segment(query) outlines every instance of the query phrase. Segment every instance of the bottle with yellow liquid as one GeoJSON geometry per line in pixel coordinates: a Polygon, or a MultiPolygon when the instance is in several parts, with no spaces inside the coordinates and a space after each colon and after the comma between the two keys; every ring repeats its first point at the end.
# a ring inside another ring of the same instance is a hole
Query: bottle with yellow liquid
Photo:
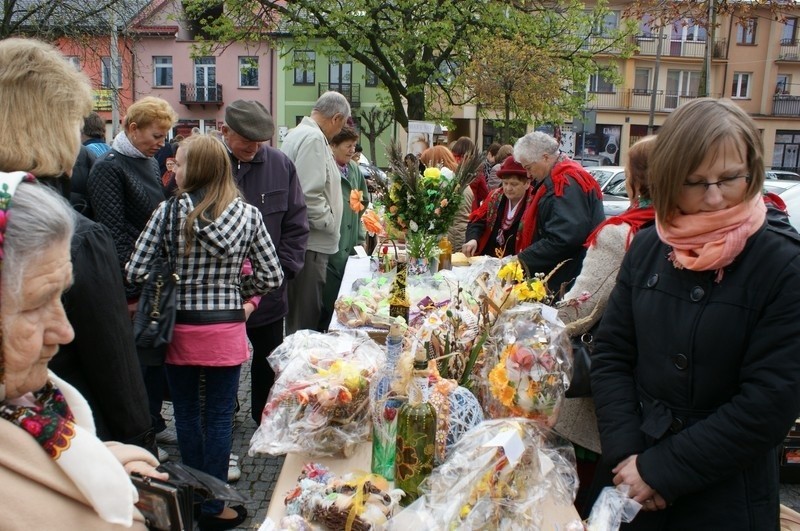
{"type": "Polygon", "coordinates": [[[438,270],[440,271],[445,269],[449,270],[452,269],[452,259],[453,247],[446,235],[440,239],[438,246],[440,251],[439,254],[438,270]]]}

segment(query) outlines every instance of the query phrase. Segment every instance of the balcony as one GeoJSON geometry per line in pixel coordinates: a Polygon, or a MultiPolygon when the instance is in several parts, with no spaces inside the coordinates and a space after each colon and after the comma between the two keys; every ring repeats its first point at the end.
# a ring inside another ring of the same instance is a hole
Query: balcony
{"type": "Polygon", "coordinates": [[[318,95],[320,96],[327,91],[333,91],[338,92],[344,95],[350,104],[351,108],[359,108],[361,103],[360,94],[360,84],[346,83],[319,83],[319,90],[318,95]]]}
{"type": "Polygon", "coordinates": [[[777,94],[773,96],[773,116],[800,117],[800,96],[794,96],[786,94],[777,94]]]}
{"type": "Polygon", "coordinates": [[[215,105],[219,108],[223,105],[223,88],[221,84],[209,86],[198,86],[194,84],[180,83],[180,103],[187,106],[196,105],[202,105],[204,109],[206,104],[215,105]]]}
{"type": "MultiPolygon", "coordinates": [[[[661,52],[662,57],[704,58],[706,53],[706,40],[700,40],[696,41],[690,40],[671,39],[666,35],[663,36],[664,42],[661,52]]],[[[634,38],[639,50],[638,55],[643,56],[657,56],[658,35],[636,35],[634,38]]],[[[715,59],[727,59],[727,39],[714,40],[712,51],[712,57],[715,59]]]]}
{"type": "Polygon", "coordinates": [[[800,61],[800,41],[793,39],[781,39],[778,56],[778,60],[789,61],[800,61]]]}
{"type": "MultiPolygon", "coordinates": [[[[620,110],[637,112],[650,112],[652,90],[642,89],[622,89],[614,92],[590,93],[588,107],[597,110],[620,110]]],[[[682,104],[697,98],[697,95],[666,94],[663,90],[657,90],[655,112],[670,112],[682,104]]],[[[712,95],[712,97],[721,97],[721,95],[712,95]]]]}

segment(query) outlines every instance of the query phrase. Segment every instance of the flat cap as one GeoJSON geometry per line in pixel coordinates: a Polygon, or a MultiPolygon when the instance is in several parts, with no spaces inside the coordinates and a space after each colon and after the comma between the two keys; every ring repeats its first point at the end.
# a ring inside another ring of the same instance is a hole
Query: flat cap
{"type": "Polygon", "coordinates": [[[225,124],[235,132],[248,140],[261,142],[270,140],[274,134],[274,122],[272,117],[264,105],[257,101],[237,100],[227,106],[225,113],[225,124]]]}

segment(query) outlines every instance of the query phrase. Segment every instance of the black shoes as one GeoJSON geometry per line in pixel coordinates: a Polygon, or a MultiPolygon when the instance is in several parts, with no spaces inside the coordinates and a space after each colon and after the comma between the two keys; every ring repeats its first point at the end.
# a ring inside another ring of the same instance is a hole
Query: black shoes
{"type": "Polygon", "coordinates": [[[215,516],[201,514],[198,521],[200,531],[222,531],[232,529],[237,527],[244,522],[248,515],[247,511],[243,505],[229,507],[237,513],[236,517],[228,519],[215,516]]]}

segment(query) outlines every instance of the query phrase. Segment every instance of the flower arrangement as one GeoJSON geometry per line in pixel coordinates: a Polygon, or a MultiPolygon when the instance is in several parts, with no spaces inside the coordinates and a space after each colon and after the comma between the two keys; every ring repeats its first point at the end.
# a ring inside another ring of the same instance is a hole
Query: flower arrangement
{"type": "Polygon", "coordinates": [[[539,420],[549,427],[554,425],[566,389],[571,367],[571,352],[568,337],[553,308],[537,303],[522,303],[503,312],[491,332],[491,345],[483,371],[483,386],[482,401],[486,414],[491,418],[518,416],[539,420]]]}
{"type": "Polygon", "coordinates": [[[390,173],[388,180],[378,182],[388,222],[398,230],[405,233],[406,246],[409,256],[423,258],[432,256],[440,235],[445,234],[453,223],[462,201],[464,190],[475,177],[482,162],[482,157],[477,154],[465,157],[454,173],[447,168],[429,167],[420,175],[416,158],[408,162],[404,158],[399,146],[395,143],[389,149],[390,173]]]}
{"type": "Polygon", "coordinates": [[[321,334],[309,331],[300,331],[290,336],[270,356],[268,360],[278,376],[263,412],[262,421],[252,438],[250,453],[260,452],[278,455],[292,451],[308,452],[314,455],[340,455],[351,450],[359,443],[367,440],[371,431],[369,404],[369,379],[385,361],[385,355],[381,348],[363,333],[321,334]]]}

